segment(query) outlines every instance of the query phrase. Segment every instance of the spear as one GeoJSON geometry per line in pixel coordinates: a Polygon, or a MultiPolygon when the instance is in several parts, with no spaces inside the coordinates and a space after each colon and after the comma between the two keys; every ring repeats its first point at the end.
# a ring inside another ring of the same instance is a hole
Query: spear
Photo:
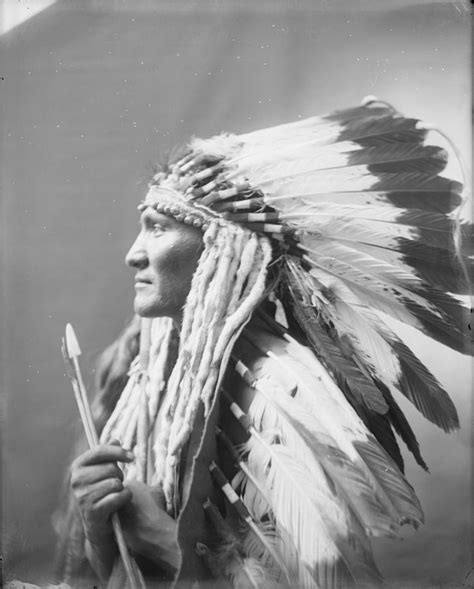
{"type": "Polygon", "coordinates": [[[147,390],[148,372],[148,366],[150,353],[151,333],[151,319],[142,318],[141,320],[139,357],[140,361],[140,398],[137,431],[137,479],[146,483],[147,480],[148,444],[149,424],[149,415],[147,390]]]}
{"type": "MultiPolygon", "coordinates": [[[[82,422],[89,446],[93,448],[99,445],[99,439],[92,416],[91,408],[88,401],[87,392],[83,380],[78,359],[81,354],[81,350],[72,325],[68,323],[65,332],[65,338],[62,338],[62,351],[67,373],[71,381],[82,422]]],[[[118,514],[114,513],[111,517],[112,526],[119,551],[127,576],[131,589],[146,589],[145,583],[137,565],[130,555],[126,545],[121,525],[118,514]]]]}

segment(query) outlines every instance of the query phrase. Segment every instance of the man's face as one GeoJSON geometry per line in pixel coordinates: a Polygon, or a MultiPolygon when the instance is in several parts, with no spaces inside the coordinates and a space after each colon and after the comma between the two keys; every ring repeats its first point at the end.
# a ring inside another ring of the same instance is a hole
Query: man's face
{"type": "Polygon", "coordinates": [[[134,303],[135,312],[142,317],[151,317],[168,316],[179,320],[190,288],[191,282],[202,248],[202,233],[200,229],[180,223],[172,218],[156,212],[153,208],[147,207],[142,212],[140,219],[140,232],[126,256],[126,264],[136,269],[135,284],[136,293],[134,303]]]}

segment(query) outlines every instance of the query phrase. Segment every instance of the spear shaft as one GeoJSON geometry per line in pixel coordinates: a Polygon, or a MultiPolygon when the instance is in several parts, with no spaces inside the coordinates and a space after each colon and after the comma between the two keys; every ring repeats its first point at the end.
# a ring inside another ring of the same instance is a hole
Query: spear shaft
{"type": "Polygon", "coordinates": [[[140,397],[137,430],[137,449],[136,453],[137,463],[137,471],[138,479],[146,483],[147,479],[148,453],[149,414],[147,388],[148,376],[148,366],[150,354],[151,332],[151,319],[141,318],[140,341],[140,349],[139,353],[140,363],[140,397]]]}
{"type": "MultiPolygon", "coordinates": [[[[70,323],[66,328],[66,337],[63,341],[62,349],[68,375],[70,377],[79,411],[89,446],[92,448],[99,446],[99,440],[93,419],[91,410],[81,372],[78,360],[78,357],[81,353],[76,336],[70,323]]],[[[113,513],[111,517],[111,521],[120,556],[122,560],[131,589],[147,589],[137,565],[131,557],[125,541],[121,524],[117,513],[113,513]]]]}

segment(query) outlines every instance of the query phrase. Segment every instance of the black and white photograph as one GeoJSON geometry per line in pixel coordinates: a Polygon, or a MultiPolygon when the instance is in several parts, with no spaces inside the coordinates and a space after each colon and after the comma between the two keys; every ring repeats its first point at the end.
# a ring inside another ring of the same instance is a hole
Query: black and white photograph
{"type": "Polygon", "coordinates": [[[22,589],[474,589],[472,347],[471,54],[472,4],[459,0],[0,0],[0,222],[2,273],[0,306],[2,587],[22,589]]]}

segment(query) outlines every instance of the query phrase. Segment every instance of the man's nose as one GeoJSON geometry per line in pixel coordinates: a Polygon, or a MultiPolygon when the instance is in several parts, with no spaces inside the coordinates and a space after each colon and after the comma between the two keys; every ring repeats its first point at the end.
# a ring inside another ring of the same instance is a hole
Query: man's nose
{"type": "Polygon", "coordinates": [[[148,264],[148,260],[146,252],[140,234],[130,248],[125,258],[125,263],[129,266],[135,268],[143,268],[148,264]]]}

